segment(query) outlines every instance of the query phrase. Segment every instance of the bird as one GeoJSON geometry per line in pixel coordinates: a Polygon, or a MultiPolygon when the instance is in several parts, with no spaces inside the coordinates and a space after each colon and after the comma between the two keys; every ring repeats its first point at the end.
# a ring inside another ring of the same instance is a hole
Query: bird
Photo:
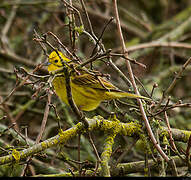
{"type": "MultiPolygon", "coordinates": [[[[100,75],[97,75],[88,70],[87,68],[75,69],[79,64],[73,62],[65,56],[62,52],[58,51],[52,51],[48,58],[48,70],[50,74],[57,71],[61,70],[65,66],[69,70],[70,74],[70,84],[72,97],[75,104],[79,110],[86,111],[93,111],[99,106],[102,101],[109,100],[117,99],[126,97],[129,98],[138,98],[143,99],[148,101],[152,100],[150,98],[138,95],[123,91],[118,88],[110,82],[100,75]]],[[[52,84],[54,89],[57,95],[65,104],[69,105],[67,94],[66,84],[66,80],[64,72],[60,71],[53,77],[52,84]]]]}

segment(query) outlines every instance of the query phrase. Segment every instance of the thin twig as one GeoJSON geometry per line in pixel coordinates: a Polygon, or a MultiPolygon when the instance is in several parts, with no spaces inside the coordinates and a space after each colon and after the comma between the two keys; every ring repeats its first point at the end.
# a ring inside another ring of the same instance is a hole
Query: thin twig
{"type": "Polygon", "coordinates": [[[76,8],[65,0],[61,0],[62,2],[66,4],[72,9],[75,11],[76,11],[76,12],[78,15],[80,22],[81,26],[84,26],[81,15],[77,8],[76,8]]]}
{"type": "Polygon", "coordinates": [[[179,72],[177,74],[168,88],[165,92],[165,96],[166,94],[170,94],[169,93],[174,87],[177,82],[178,78],[179,80],[180,78],[181,77],[183,72],[190,63],[191,61],[191,56],[184,64],[181,68],[179,72]]]}
{"type": "MultiPolygon", "coordinates": [[[[51,99],[52,94],[49,92],[48,95],[48,97],[44,113],[43,119],[41,124],[41,128],[39,133],[36,139],[35,145],[36,143],[37,145],[40,141],[42,137],[43,132],[44,132],[48,116],[50,107],[51,99]]],[[[27,163],[25,165],[21,174],[21,176],[25,176],[26,174],[26,170],[27,170],[32,159],[32,156],[29,156],[26,161],[27,163]]]]}
{"type": "Polygon", "coordinates": [[[95,175],[98,169],[99,165],[101,161],[100,157],[99,156],[98,152],[92,139],[90,132],[88,132],[88,135],[90,143],[91,144],[94,151],[96,155],[97,159],[96,165],[95,169],[94,174],[95,175]]]}
{"type": "MultiPolygon", "coordinates": [[[[151,128],[147,117],[142,103],[140,99],[137,99],[137,100],[139,104],[141,113],[147,130],[152,142],[154,142],[153,143],[157,150],[165,160],[166,161],[168,162],[169,160],[168,156],[165,154],[156,140],[153,133],[151,128]]],[[[114,10],[116,17],[116,21],[119,33],[120,40],[122,49],[122,51],[128,58],[128,54],[126,52],[126,48],[124,40],[122,33],[121,28],[119,17],[117,5],[117,0],[113,0],[114,10]]],[[[132,84],[136,94],[139,95],[139,92],[135,82],[134,76],[132,71],[131,66],[129,61],[127,61],[127,67],[129,72],[130,78],[132,84]]]]}
{"type": "MultiPolygon", "coordinates": [[[[113,21],[114,18],[112,16],[111,18],[104,27],[102,31],[100,36],[99,37],[93,50],[92,51],[90,58],[91,57],[93,56],[98,45],[107,27],[110,23],[112,21],[113,21]]],[[[102,47],[104,48],[103,51],[105,51],[105,49],[103,45],[102,47]]]]}
{"type": "Polygon", "coordinates": [[[50,91],[51,90],[47,90],[49,91],[48,95],[48,99],[46,105],[44,113],[44,116],[42,122],[40,131],[37,138],[36,139],[36,144],[39,143],[42,137],[42,135],[45,129],[48,117],[50,106],[51,102],[51,98],[52,94],[50,91]]]}
{"type": "Polygon", "coordinates": [[[150,97],[152,97],[155,89],[156,88],[158,87],[158,84],[156,83],[155,82],[152,88],[150,97]]]}
{"type": "Polygon", "coordinates": [[[177,151],[176,144],[175,146],[174,140],[172,136],[172,132],[170,126],[170,124],[168,118],[166,110],[164,113],[166,124],[168,129],[169,139],[170,137],[170,142],[172,146],[172,148],[176,151],[177,151]]]}
{"type": "MultiPolygon", "coordinates": [[[[139,50],[147,48],[160,47],[178,48],[180,48],[191,49],[191,45],[188,43],[172,42],[161,42],[153,41],[151,42],[139,44],[132,46],[126,48],[128,49],[126,49],[128,53],[139,50]]],[[[119,50],[121,48],[117,48],[113,50],[115,51],[115,52],[119,50]]]]}
{"type": "MultiPolygon", "coordinates": [[[[30,75],[27,75],[24,80],[19,83],[18,86],[16,83],[16,87],[12,89],[12,90],[7,97],[6,96],[2,102],[0,102],[0,105],[4,104],[8,99],[9,101],[9,99],[14,93],[16,91],[25,84],[28,79],[29,79],[30,75]]],[[[36,66],[36,68],[31,72],[33,73],[40,69],[43,65],[44,64],[40,64],[36,66]]]]}
{"type": "MultiPolygon", "coordinates": [[[[61,46],[72,58],[73,60],[74,58],[73,54],[68,50],[68,49],[60,40],[53,32],[49,31],[48,30],[47,35],[52,35],[58,43],[60,46],[61,44],[61,46]]],[[[75,55],[75,57],[76,57],[76,56],[75,55]]],[[[77,58],[78,58],[78,57],[77,56],[77,58]]]]}
{"type": "Polygon", "coordinates": [[[91,34],[94,38],[97,42],[97,38],[94,33],[91,23],[87,10],[85,4],[83,0],[80,0],[81,5],[87,19],[89,29],[91,34]]]}
{"type": "Polygon", "coordinates": [[[134,64],[138,65],[144,68],[146,68],[146,64],[145,66],[144,64],[137,61],[136,60],[126,56],[124,54],[110,53],[111,56],[115,56],[124,58],[124,59],[129,61],[134,64]]]}
{"type": "Polygon", "coordinates": [[[112,169],[116,168],[116,167],[123,159],[127,154],[128,152],[129,154],[129,152],[137,142],[139,138],[135,138],[137,139],[134,139],[132,143],[129,147],[124,150],[124,151],[119,157],[112,168],[112,169]]]}
{"type": "MultiPolygon", "coordinates": [[[[79,132],[78,137],[78,161],[80,162],[81,161],[80,152],[81,146],[80,144],[81,140],[80,142],[81,135],[79,132]]],[[[78,166],[79,176],[81,176],[81,165],[79,162],[78,166]]]]}

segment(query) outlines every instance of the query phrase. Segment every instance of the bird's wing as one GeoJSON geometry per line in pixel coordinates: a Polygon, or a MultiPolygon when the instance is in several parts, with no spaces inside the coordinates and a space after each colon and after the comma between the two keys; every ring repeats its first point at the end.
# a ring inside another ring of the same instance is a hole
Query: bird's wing
{"type": "Polygon", "coordinates": [[[73,83],[78,85],[90,87],[96,89],[105,90],[103,89],[107,90],[106,89],[114,91],[120,91],[120,90],[108,81],[103,78],[99,76],[97,76],[97,77],[91,74],[86,73],[81,75],[76,76],[72,76],[71,80],[72,80],[73,83]]]}

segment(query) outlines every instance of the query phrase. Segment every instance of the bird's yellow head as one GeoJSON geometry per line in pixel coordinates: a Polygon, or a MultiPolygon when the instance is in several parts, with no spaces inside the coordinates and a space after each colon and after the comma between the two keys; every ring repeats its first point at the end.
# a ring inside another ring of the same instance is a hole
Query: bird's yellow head
{"type": "Polygon", "coordinates": [[[62,52],[58,51],[58,52],[60,56],[59,58],[58,54],[54,51],[49,55],[48,62],[48,70],[49,72],[57,70],[63,67],[63,66],[62,62],[60,58],[61,57],[63,61],[69,62],[70,60],[63,55],[62,52]]]}

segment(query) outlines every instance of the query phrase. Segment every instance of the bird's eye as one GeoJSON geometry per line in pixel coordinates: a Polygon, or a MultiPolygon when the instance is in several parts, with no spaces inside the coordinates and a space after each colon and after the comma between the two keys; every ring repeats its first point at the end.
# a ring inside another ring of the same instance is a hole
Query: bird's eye
{"type": "Polygon", "coordinates": [[[58,60],[54,60],[55,63],[58,63],[58,60]]]}

